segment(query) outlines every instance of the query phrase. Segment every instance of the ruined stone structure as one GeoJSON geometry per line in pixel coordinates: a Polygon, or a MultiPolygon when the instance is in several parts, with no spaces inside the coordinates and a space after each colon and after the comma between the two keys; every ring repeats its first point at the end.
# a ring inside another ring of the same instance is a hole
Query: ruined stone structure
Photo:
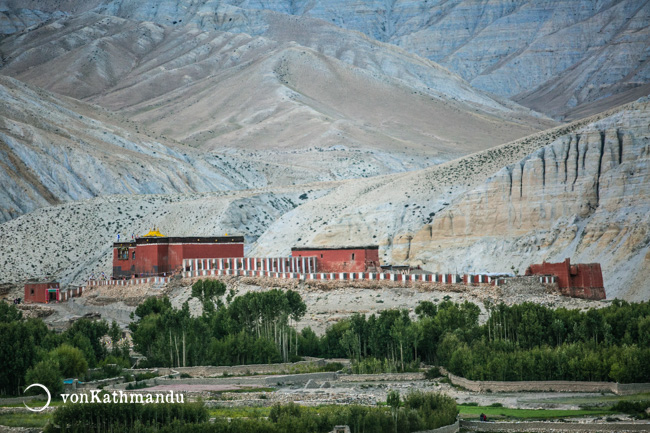
{"type": "Polygon", "coordinates": [[[146,235],[129,242],[117,242],[113,244],[113,278],[124,278],[158,276],[163,276],[181,270],[184,259],[209,258],[244,257],[244,238],[240,236],[208,237],[168,237],[154,230],[146,235]]]}
{"type": "Polygon", "coordinates": [[[557,277],[557,284],[563,295],[580,298],[596,300],[600,300],[606,298],[601,268],[599,263],[583,264],[576,264],[572,265],[567,257],[564,262],[535,264],[529,266],[526,270],[526,275],[553,275],[557,277]]]}

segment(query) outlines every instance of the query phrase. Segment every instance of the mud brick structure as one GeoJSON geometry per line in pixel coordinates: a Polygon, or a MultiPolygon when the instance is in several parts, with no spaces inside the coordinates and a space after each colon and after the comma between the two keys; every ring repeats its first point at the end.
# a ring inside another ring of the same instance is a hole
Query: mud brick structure
{"type": "Polygon", "coordinates": [[[295,247],[291,249],[292,257],[316,257],[318,265],[318,272],[365,272],[380,271],[379,250],[379,246],[360,246],[358,247],[338,247],[334,248],[322,247],[308,248],[310,247],[301,248],[295,247]]]}
{"type": "Polygon", "coordinates": [[[601,268],[599,263],[583,264],[571,264],[569,258],[566,258],[564,262],[535,264],[529,266],[526,270],[526,275],[552,275],[557,277],[557,284],[563,295],[572,297],[596,300],[600,300],[606,298],[601,268]]]}
{"type": "Polygon", "coordinates": [[[46,303],[62,301],[62,294],[59,283],[55,281],[28,281],[24,287],[24,297],[23,301],[27,303],[46,303]]]}

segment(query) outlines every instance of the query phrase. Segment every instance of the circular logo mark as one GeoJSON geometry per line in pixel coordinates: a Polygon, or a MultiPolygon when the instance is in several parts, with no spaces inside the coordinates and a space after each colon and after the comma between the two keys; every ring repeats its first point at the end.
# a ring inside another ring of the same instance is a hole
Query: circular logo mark
{"type": "Polygon", "coordinates": [[[32,408],[28,406],[25,402],[23,402],[24,406],[29,410],[33,412],[40,412],[44,410],[50,405],[51,399],[51,395],[48,389],[44,385],[36,383],[35,383],[25,388],[24,392],[25,391],[26,391],[33,387],[39,387],[43,389],[47,395],[48,399],[46,405],[41,408],[37,409],[32,408]]]}

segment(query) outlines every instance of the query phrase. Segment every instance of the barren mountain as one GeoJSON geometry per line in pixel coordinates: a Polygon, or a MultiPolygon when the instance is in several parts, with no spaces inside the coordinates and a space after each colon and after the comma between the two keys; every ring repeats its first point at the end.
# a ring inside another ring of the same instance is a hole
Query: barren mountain
{"type": "Polygon", "coordinates": [[[88,12],[69,19],[63,19],[5,38],[0,45],[5,61],[1,72],[40,87],[116,110],[163,136],[170,137],[197,148],[253,152],[259,161],[293,162],[316,171],[326,161],[334,178],[365,176],[425,167],[510,140],[555,124],[515,104],[472,89],[463,79],[434,63],[391,46],[316,20],[308,27],[301,20],[274,14],[269,32],[276,36],[272,39],[222,32],[204,32],[192,27],[163,26],[149,22],[140,22],[88,12]]]}
{"type": "Polygon", "coordinates": [[[358,30],[380,41],[389,42],[434,61],[458,73],[476,88],[509,98],[538,111],[561,118],[583,117],[638,98],[650,92],[646,85],[650,80],[650,66],[647,61],[650,38],[650,2],[634,0],[557,0],[542,2],[527,0],[493,0],[482,2],[467,0],[415,2],[407,1],[387,1],[357,2],[322,0],[287,1],[231,0],[230,3],[244,9],[265,9],[289,14],[319,18],[344,28],[358,30]]]}
{"type": "Polygon", "coordinates": [[[256,162],[244,157],[202,152],[169,140],[152,138],[133,124],[106,110],[67,98],[62,98],[7,77],[0,77],[0,149],[0,223],[39,207],[110,194],[146,194],[229,190],[274,185],[332,178],[327,174],[317,173],[292,166],[256,162]]]}
{"type": "Polygon", "coordinates": [[[181,195],[161,195],[99,198],[40,209],[0,225],[0,271],[8,281],[17,282],[26,277],[55,272],[63,283],[80,283],[93,270],[110,272],[110,245],[116,234],[141,233],[153,224],[174,235],[237,233],[247,236],[247,255],[287,255],[292,246],[379,244],[382,262],[419,264],[432,271],[512,272],[511,265],[522,272],[529,263],[545,260],[561,260],[569,256],[576,262],[597,261],[602,263],[609,298],[646,299],[647,293],[648,250],[650,243],[650,203],[648,161],[650,102],[642,101],[616,111],[557,128],[440,165],[421,170],[363,179],[237,192],[181,195]],[[17,251],[29,250],[17,258],[17,251]]]}
{"type": "MultiPolygon", "coordinates": [[[[647,60],[650,37],[650,2],[635,0],[554,0],[543,2],[528,0],[493,0],[485,1],[463,0],[415,2],[402,0],[343,1],[339,0],[211,0],[203,2],[184,0],[141,1],[137,0],[109,0],[50,2],[43,0],[8,0],[7,5],[50,12],[58,11],[77,12],[91,9],[101,13],[167,25],[193,24],[204,30],[218,30],[264,36],[284,41],[284,37],[275,24],[278,15],[300,17],[301,22],[311,27],[316,18],[346,29],[359,31],[378,41],[387,42],[434,61],[458,73],[475,87],[512,99],[541,112],[561,118],[572,118],[589,115],[648,94],[648,89],[642,87],[649,82],[650,70],[647,60]]],[[[311,46],[302,39],[294,39],[303,45],[311,46]]]]}

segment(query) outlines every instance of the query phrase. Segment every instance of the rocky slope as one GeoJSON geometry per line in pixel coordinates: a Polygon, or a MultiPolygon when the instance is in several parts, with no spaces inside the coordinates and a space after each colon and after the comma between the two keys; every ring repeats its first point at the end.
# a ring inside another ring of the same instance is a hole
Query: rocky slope
{"type": "Polygon", "coordinates": [[[260,163],[241,156],[201,152],[166,139],[154,139],[145,131],[110,112],[74,100],[62,98],[7,77],[0,77],[0,149],[0,223],[43,206],[113,194],[151,194],[231,190],[303,181],[329,179],[330,175],[323,175],[283,164],[260,163]]]}
{"type": "Polygon", "coordinates": [[[483,2],[464,0],[415,2],[403,0],[344,1],[336,0],[212,0],[199,3],[185,0],[144,1],[128,0],[97,0],[89,2],[70,1],[56,5],[43,0],[10,1],[6,4],[51,12],[61,10],[66,12],[92,9],[101,13],[170,25],[192,24],[204,29],[278,37],[273,25],[278,14],[300,17],[301,22],[311,26],[309,19],[316,18],[346,29],[357,30],[376,40],[390,43],[437,62],[458,73],[475,87],[516,100],[531,108],[561,118],[572,118],[592,114],[647,94],[649,89],[641,87],[650,79],[650,67],[647,63],[650,13],[650,2],[635,0],[554,0],[540,3],[532,0],[491,0],[483,2]]]}
{"type": "Polygon", "coordinates": [[[421,168],[519,137],[555,124],[511,103],[475,90],[459,77],[434,63],[352,32],[316,20],[307,27],[302,21],[275,14],[268,32],[272,39],[241,34],[199,31],[192,27],[165,26],[88,12],[5,38],[0,45],[5,60],[0,72],[49,90],[94,103],[119,112],[158,133],[195,147],[260,151],[259,160],[285,161],[288,157],[317,170],[309,161],[327,159],[336,176],[351,177],[421,168]],[[358,166],[362,160],[348,149],[366,152],[364,168],[342,163],[343,158],[321,154],[334,146],[358,166]],[[287,156],[286,151],[301,151],[298,156],[287,156]],[[301,125],[300,131],[286,126],[290,124],[301,125]]]}
{"type": "Polygon", "coordinates": [[[28,28],[37,26],[50,20],[60,19],[65,16],[65,13],[59,11],[47,12],[40,10],[34,10],[22,8],[14,8],[10,7],[4,2],[0,0],[0,35],[12,34],[28,28]]]}

